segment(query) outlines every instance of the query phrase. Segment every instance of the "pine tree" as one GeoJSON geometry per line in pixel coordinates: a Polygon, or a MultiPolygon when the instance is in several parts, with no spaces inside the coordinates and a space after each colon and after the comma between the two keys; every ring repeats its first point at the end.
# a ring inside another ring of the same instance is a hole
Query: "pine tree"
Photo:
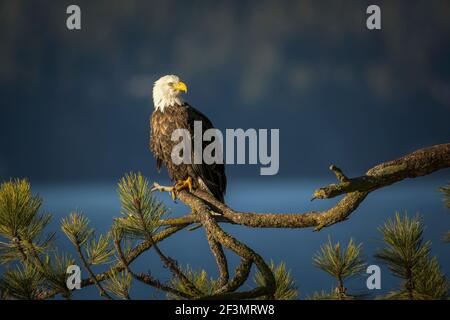
{"type": "Polygon", "coordinates": [[[365,267],[365,262],[362,256],[362,244],[356,245],[351,238],[346,248],[342,249],[340,243],[333,244],[330,238],[329,238],[328,242],[321,246],[320,251],[316,253],[313,259],[315,266],[321,269],[333,277],[337,280],[337,287],[329,293],[323,292],[314,294],[311,298],[314,299],[339,299],[343,300],[352,298],[352,296],[348,294],[344,284],[344,281],[349,278],[356,276],[362,273],[365,267]]]}
{"type": "Polygon", "coordinates": [[[431,241],[423,242],[423,225],[419,216],[410,219],[407,214],[401,215],[397,212],[394,218],[389,220],[379,229],[387,246],[378,250],[376,254],[376,258],[385,263],[394,276],[399,277],[402,281],[401,287],[397,290],[391,292],[383,298],[390,299],[446,299],[448,292],[448,283],[440,269],[436,258],[429,259],[431,241]]]}
{"type": "Polygon", "coordinates": [[[16,179],[0,184],[0,238],[4,241],[0,241],[0,264],[7,264],[7,269],[0,281],[0,289],[3,298],[26,299],[39,298],[42,292],[48,290],[57,290],[69,298],[70,292],[66,286],[65,279],[67,266],[73,263],[73,259],[67,254],[60,254],[55,250],[50,250],[52,247],[54,234],[45,234],[44,230],[52,219],[50,214],[39,212],[43,201],[40,197],[32,194],[30,184],[25,180],[16,179]]]}

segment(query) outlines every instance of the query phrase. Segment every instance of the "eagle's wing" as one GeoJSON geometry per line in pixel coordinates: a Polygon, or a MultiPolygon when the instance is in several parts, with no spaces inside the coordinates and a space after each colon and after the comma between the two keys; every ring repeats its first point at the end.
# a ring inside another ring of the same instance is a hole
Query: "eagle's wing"
{"type": "MultiPolygon", "coordinates": [[[[225,168],[224,164],[217,163],[209,164],[204,163],[200,164],[196,164],[192,161],[192,168],[196,176],[200,177],[210,192],[220,201],[224,202],[224,195],[226,191],[227,182],[225,172],[225,168]]],[[[211,128],[214,128],[210,120],[198,110],[187,104],[186,105],[188,111],[191,137],[193,138],[194,128],[194,121],[202,121],[202,133],[211,128]]],[[[208,144],[208,142],[203,142],[202,151],[208,144]]],[[[194,146],[192,146],[192,160],[194,159],[194,146]]]]}
{"type": "Polygon", "coordinates": [[[160,116],[158,113],[154,112],[151,117],[150,122],[150,148],[156,160],[157,171],[158,170],[159,172],[163,161],[163,147],[161,144],[161,139],[159,138],[161,135],[161,125],[160,116]]]}

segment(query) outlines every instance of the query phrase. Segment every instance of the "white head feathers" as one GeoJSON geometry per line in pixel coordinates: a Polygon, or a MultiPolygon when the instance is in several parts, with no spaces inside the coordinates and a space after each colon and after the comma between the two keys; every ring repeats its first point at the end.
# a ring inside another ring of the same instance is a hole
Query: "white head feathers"
{"type": "Polygon", "coordinates": [[[186,84],[180,81],[178,76],[172,75],[166,75],[157,80],[154,84],[153,89],[153,101],[155,109],[164,112],[165,107],[176,105],[182,105],[182,100],[180,96],[181,91],[187,92],[187,88],[186,84]]]}

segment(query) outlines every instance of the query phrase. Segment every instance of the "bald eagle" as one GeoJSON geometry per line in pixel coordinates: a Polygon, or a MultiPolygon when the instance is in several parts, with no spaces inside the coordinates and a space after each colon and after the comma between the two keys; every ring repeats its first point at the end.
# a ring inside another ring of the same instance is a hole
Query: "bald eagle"
{"type": "MultiPolygon", "coordinates": [[[[187,92],[187,87],[185,83],[181,82],[178,76],[172,75],[167,75],[162,77],[154,83],[153,92],[153,96],[154,110],[151,116],[150,123],[151,127],[150,142],[150,148],[156,159],[158,172],[162,164],[167,168],[170,179],[175,182],[172,193],[174,200],[178,191],[185,189],[193,190],[200,189],[212,194],[218,200],[223,202],[226,189],[226,177],[223,163],[205,164],[207,163],[195,164],[193,160],[191,164],[174,164],[171,157],[172,150],[179,141],[172,141],[172,133],[177,129],[187,129],[192,138],[194,135],[194,121],[201,121],[202,125],[202,134],[207,130],[214,127],[207,117],[190,105],[182,101],[181,96],[181,92],[187,92]]],[[[193,159],[194,146],[191,147],[192,152],[191,159],[193,159]]],[[[203,143],[202,150],[207,146],[203,143]]]]}

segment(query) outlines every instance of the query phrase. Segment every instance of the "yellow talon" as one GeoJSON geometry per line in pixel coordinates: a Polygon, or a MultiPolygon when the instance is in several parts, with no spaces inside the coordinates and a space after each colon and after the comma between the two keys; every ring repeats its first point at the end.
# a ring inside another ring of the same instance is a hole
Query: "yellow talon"
{"type": "Polygon", "coordinates": [[[185,180],[178,180],[176,184],[172,187],[170,189],[170,193],[173,200],[174,201],[176,201],[178,192],[186,189],[192,192],[193,188],[192,178],[190,177],[189,177],[185,180]]]}
{"type": "Polygon", "coordinates": [[[192,178],[190,177],[188,177],[186,181],[187,181],[188,188],[189,192],[192,192],[193,191],[193,187],[192,178]]]}
{"type": "Polygon", "coordinates": [[[191,193],[193,189],[193,186],[192,179],[193,178],[189,177],[185,180],[179,180],[175,186],[176,191],[180,191],[188,189],[191,193]]]}

